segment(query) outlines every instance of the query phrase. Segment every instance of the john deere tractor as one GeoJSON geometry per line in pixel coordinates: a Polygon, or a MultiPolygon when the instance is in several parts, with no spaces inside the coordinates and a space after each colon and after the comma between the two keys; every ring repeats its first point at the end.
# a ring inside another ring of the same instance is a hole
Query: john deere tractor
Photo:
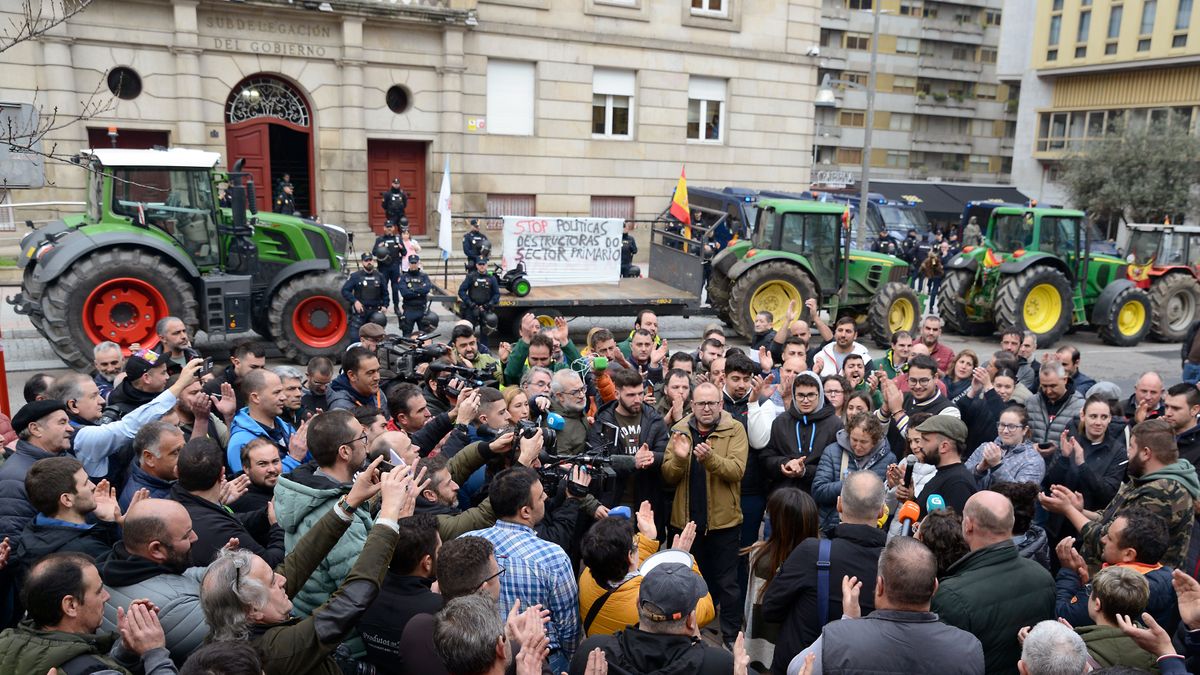
{"type": "Polygon", "coordinates": [[[90,368],[93,344],[111,340],[127,350],[133,344],[151,348],[157,344],[156,321],[170,315],[181,318],[190,330],[228,336],[251,330],[273,340],[287,357],[304,363],[311,355],[339,355],[350,341],[347,328],[349,308],[340,295],[348,234],[339,227],[272,213],[252,213],[253,185],[241,186],[240,161],[229,174],[214,171],[219,154],[189,149],[151,150],[102,149],[85,151],[76,160],[89,171],[86,212],[37,229],[22,238],[19,264],[23,269],[22,291],[8,301],[27,316],[65,362],[77,369],[90,368]],[[218,184],[229,181],[233,207],[218,206],[218,184]]]}
{"type": "Polygon", "coordinates": [[[744,336],[753,337],[755,315],[769,310],[780,328],[789,303],[795,300],[800,307],[809,298],[815,298],[833,316],[852,315],[862,323],[878,345],[886,346],[895,330],[916,330],[922,307],[919,296],[905,283],[909,265],[897,257],[850,249],[845,242],[850,230],[846,226],[847,207],[843,204],[787,199],[763,199],[758,202],[758,218],[752,239],[734,242],[714,258],[708,288],[708,299],[720,317],[744,336]],[[840,297],[844,286],[845,298],[840,297]]]}
{"type": "Polygon", "coordinates": [[[1137,345],[1150,330],[1151,302],[1146,293],[1126,278],[1125,262],[1113,256],[1090,252],[1091,228],[1080,211],[973,202],[963,214],[964,223],[972,216],[987,224],[983,245],[965,248],[945,265],[945,275],[938,301],[939,312],[951,330],[963,334],[989,334],[997,328],[1027,330],[1037,335],[1039,346],[1051,346],[1072,326],[1095,326],[1106,343],[1123,346],[1137,345]]]}
{"type": "Polygon", "coordinates": [[[1152,309],[1151,337],[1168,342],[1183,340],[1189,327],[1200,315],[1200,284],[1197,280],[1200,275],[1200,228],[1192,226],[1130,224],[1127,261],[1129,265],[1127,277],[1138,286],[1149,293],[1152,309]]]}

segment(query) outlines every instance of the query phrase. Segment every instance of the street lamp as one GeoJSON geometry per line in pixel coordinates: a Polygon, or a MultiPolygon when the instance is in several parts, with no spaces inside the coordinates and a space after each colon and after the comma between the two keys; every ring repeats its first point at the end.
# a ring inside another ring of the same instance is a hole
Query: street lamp
{"type": "Polygon", "coordinates": [[[814,101],[815,107],[837,107],[837,100],[832,85],[841,85],[854,89],[866,91],[866,107],[860,183],[859,226],[855,244],[858,249],[864,250],[866,246],[870,162],[872,135],[874,119],[874,100],[876,85],[877,60],[880,16],[886,11],[873,7],[873,25],[871,37],[871,52],[867,86],[853,82],[833,79],[827,74],[823,78],[814,101]]]}

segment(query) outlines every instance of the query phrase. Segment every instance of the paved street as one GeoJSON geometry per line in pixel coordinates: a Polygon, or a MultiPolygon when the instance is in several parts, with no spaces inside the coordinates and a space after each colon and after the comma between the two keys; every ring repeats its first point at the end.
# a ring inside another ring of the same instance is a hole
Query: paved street
{"type": "MultiPolygon", "coordinates": [[[[1097,380],[1115,381],[1126,395],[1132,392],[1132,385],[1139,374],[1147,370],[1158,370],[1169,384],[1179,377],[1179,345],[1146,342],[1134,348],[1118,348],[1103,344],[1095,333],[1086,331],[1067,336],[1066,340],[1081,350],[1083,371],[1097,380]]],[[[62,372],[66,366],[57,358],[47,342],[38,334],[26,317],[16,315],[10,305],[3,303],[0,307],[0,327],[10,401],[14,408],[19,408],[22,400],[21,390],[27,375],[36,372],[62,372]]],[[[673,349],[696,349],[700,343],[698,337],[712,317],[685,319],[681,317],[660,317],[660,331],[669,341],[673,349]]],[[[582,344],[589,329],[596,325],[608,328],[621,340],[631,326],[633,315],[627,318],[599,317],[579,317],[570,321],[571,333],[577,344],[582,344]]],[[[971,348],[982,356],[999,349],[998,338],[982,339],[947,335],[945,342],[954,349],[971,348]]],[[[227,353],[227,341],[208,340],[202,335],[196,339],[197,348],[221,362],[227,353]]],[[[453,318],[444,308],[441,312],[441,334],[446,335],[453,318]]],[[[18,292],[14,286],[0,286],[0,299],[18,292]]],[[[729,344],[746,346],[746,340],[734,337],[729,344]]],[[[271,363],[284,363],[276,351],[271,363]]],[[[872,354],[881,355],[883,350],[872,348],[872,354]]]]}

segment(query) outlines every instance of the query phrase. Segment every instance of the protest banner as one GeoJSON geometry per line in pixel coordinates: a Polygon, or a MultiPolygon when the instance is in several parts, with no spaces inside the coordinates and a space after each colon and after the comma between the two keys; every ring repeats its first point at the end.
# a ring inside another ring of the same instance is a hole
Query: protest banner
{"type": "Polygon", "coordinates": [[[527,276],[534,287],[577,284],[618,284],[620,277],[620,261],[623,221],[617,218],[549,217],[504,216],[503,264],[507,270],[519,263],[524,263],[527,276]]]}

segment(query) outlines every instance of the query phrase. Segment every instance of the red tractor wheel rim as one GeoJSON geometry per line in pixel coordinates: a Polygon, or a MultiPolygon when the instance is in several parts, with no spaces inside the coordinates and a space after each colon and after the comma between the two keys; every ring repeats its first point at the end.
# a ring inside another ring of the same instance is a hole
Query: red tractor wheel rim
{"type": "Polygon", "coordinates": [[[343,337],[347,329],[346,312],[339,302],[329,296],[313,296],[304,299],[299,303],[292,317],[292,326],[297,339],[311,348],[324,348],[336,345],[343,337]]]}
{"type": "Polygon", "coordinates": [[[82,321],[85,334],[95,343],[110,341],[117,343],[127,353],[130,345],[136,343],[145,348],[153,347],[160,341],[155,330],[156,322],[169,314],[168,305],[162,293],[150,283],[140,279],[123,277],[109,280],[100,284],[89,294],[84,303],[82,321]]]}

